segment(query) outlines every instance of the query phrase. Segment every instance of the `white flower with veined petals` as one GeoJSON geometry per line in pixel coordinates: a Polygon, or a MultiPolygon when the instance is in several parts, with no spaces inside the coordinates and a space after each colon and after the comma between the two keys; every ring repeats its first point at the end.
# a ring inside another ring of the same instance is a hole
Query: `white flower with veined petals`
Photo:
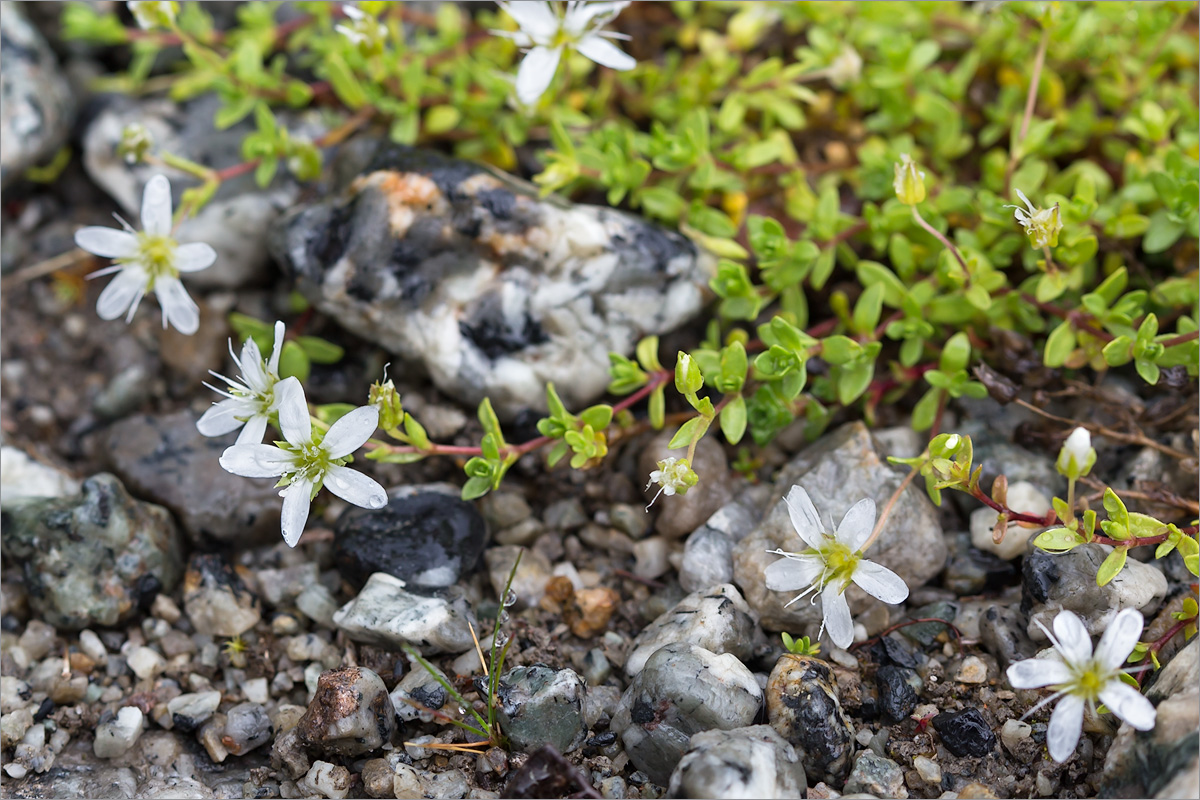
{"type": "Polygon", "coordinates": [[[1014,215],[1017,221],[1021,224],[1035,249],[1057,246],[1059,233],[1064,228],[1058,203],[1048,209],[1041,209],[1034,206],[1029,199],[1020,189],[1016,189],[1016,193],[1025,204],[1028,210],[1016,205],[1005,205],[1004,208],[1015,208],[1014,215]]]}
{"type": "Polygon", "coordinates": [[[626,2],[568,2],[564,13],[550,2],[526,2],[498,2],[520,27],[518,32],[496,31],[492,33],[513,39],[519,47],[530,48],[519,67],[516,82],[517,96],[521,103],[528,105],[535,103],[552,82],[565,48],[572,47],[595,63],[618,70],[630,70],[636,66],[637,61],[611,43],[608,39],[628,39],[624,34],[599,30],[617,16],[630,3],[626,2]]]}
{"type": "Polygon", "coordinates": [[[863,558],[861,549],[870,537],[874,527],[876,511],[874,501],[868,498],[861,500],[849,509],[834,534],[827,533],[807,492],[801,486],[794,486],[785,499],[793,527],[809,548],[797,554],[778,549],[770,552],[785,557],[768,566],[764,573],[767,588],[776,591],[806,590],[787,604],[792,604],[811,592],[820,591],[823,617],[822,631],[827,628],[831,639],[837,646],[844,648],[853,642],[853,622],[844,591],[852,581],[869,594],[888,604],[902,603],[908,596],[909,590],[903,579],[887,568],[863,558]]]}
{"type": "Polygon", "coordinates": [[[139,233],[118,217],[125,230],[94,226],[82,228],[74,234],[77,246],[95,255],[114,259],[116,264],[89,274],[89,278],[119,273],[103,290],[97,302],[97,313],[102,319],[113,320],[127,313],[127,322],[131,320],[144,294],[154,290],[161,307],[164,329],[170,324],[183,334],[194,334],[198,328],[200,313],[179,278],[179,273],[203,270],[216,261],[217,254],[210,245],[202,243],[180,244],[170,236],[172,225],[172,203],[170,183],[164,175],[155,175],[145,185],[141,214],[143,231],[139,233]]]}
{"type": "Polygon", "coordinates": [[[1061,611],[1052,622],[1056,636],[1039,623],[1062,660],[1036,658],[1020,661],[1008,667],[1007,676],[1013,688],[1030,689],[1050,686],[1058,691],[1035,706],[1026,716],[1047,703],[1059,700],[1050,721],[1046,737],[1049,753],[1054,760],[1061,763],[1069,759],[1074,752],[1081,733],[1085,703],[1094,711],[1097,700],[1135,729],[1145,731],[1154,728],[1156,711],[1150,701],[1120,678],[1121,668],[1137,643],[1144,626],[1143,616],[1134,609],[1124,609],[1117,614],[1103,634],[1094,654],[1090,636],[1080,619],[1070,611],[1061,611]]]}
{"type": "Polygon", "coordinates": [[[243,347],[241,359],[234,355],[230,344],[230,353],[241,374],[241,381],[233,380],[210,370],[210,374],[227,383],[227,391],[206,383],[209,388],[227,398],[214,404],[197,422],[198,432],[207,437],[221,436],[242,427],[236,443],[261,443],[271,415],[277,408],[276,386],[279,382],[278,364],[284,340],[285,327],[283,321],[276,321],[274,344],[269,360],[264,360],[253,338],[248,338],[243,347]]]}
{"type": "Polygon", "coordinates": [[[280,429],[286,441],[275,445],[255,444],[236,444],[226,449],[220,459],[221,467],[234,474],[251,478],[279,477],[280,495],[284,498],[281,519],[283,537],[290,548],[295,546],[304,530],[312,500],[323,485],[351,504],[375,510],[387,504],[387,493],[376,481],[346,466],[350,455],[367,441],[377,428],[379,412],[373,405],[356,408],[333,423],[323,437],[314,435],[307,405],[301,385],[294,376],[279,382],[275,388],[280,429]]]}

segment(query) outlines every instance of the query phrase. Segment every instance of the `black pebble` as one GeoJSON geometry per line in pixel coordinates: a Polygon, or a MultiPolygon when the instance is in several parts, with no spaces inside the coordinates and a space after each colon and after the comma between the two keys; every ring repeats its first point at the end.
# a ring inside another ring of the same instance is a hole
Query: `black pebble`
{"type": "Polygon", "coordinates": [[[944,744],[954,755],[961,756],[982,757],[993,751],[996,746],[996,737],[978,710],[973,708],[958,712],[950,712],[942,713],[933,718],[932,723],[936,731],[940,734],[944,744]]]}

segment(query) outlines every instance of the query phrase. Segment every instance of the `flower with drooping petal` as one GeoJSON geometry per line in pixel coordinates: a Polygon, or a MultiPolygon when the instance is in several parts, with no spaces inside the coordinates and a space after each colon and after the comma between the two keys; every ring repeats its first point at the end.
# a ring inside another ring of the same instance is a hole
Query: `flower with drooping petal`
{"type": "Polygon", "coordinates": [[[314,431],[302,387],[296,377],[288,377],[275,386],[280,429],[286,441],[274,444],[236,444],[226,449],[220,459],[221,466],[230,473],[246,477],[279,477],[280,495],[284,498],[281,519],[283,537],[290,548],[295,546],[304,530],[312,500],[323,485],[351,504],[375,510],[387,504],[387,493],[376,481],[346,466],[352,453],[364,444],[375,431],[378,423],[378,409],[372,406],[358,407],[334,422],[323,436],[314,431]]]}
{"type": "Polygon", "coordinates": [[[568,2],[564,12],[552,2],[526,2],[498,2],[518,24],[520,31],[492,31],[498,35],[510,38],[520,47],[529,49],[519,68],[515,84],[518,98],[525,106],[535,103],[552,82],[565,48],[571,47],[597,64],[619,70],[634,69],[637,61],[607,40],[629,38],[622,34],[600,30],[618,15],[629,2],[568,2]]]}
{"type": "Polygon", "coordinates": [[[1004,208],[1015,208],[1014,216],[1023,226],[1032,246],[1036,249],[1057,246],[1059,233],[1064,228],[1058,203],[1047,209],[1040,209],[1034,206],[1028,198],[1020,189],[1016,189],[1016,193],[1025,204],[1028,210],[1015,205],[1005,205],[1004,208]]]}
{"type": "Polygon", "coordinates": [[[1060,451],[1056,464],[1057,470],[1063,475],[1073,480],[1077,480],[1089,473],[1097,458],[1097,453],[1091,445],[1090,431],[1082,427],[1077,427],[1070,434],[1060,451]]]}
{"type": "Polygon", "coordinates": [[[170,324],[183,334],[194,334],[199,327],[199,311],[179,279],[179,273],[203,270],[216,261],[217,254],[210,245],[202,243],[179,244],[170,234],[172,226],[172,203],[170,183],[164,175],[155,175],[145,185],[141,214],[143,231],[139,233],[118,217],[125,230],[93,226],[82,228],[74,234],[77,246],[95,255],[114,259],[115,264],[92,273],[89,278],[119,273],[103,290],[97,302],[97,313],[102,319],[111,320],[126,314],[127,321],[131,321],[143,295],[153,290],[161,306],[164,329],[170,324]]]}
{"type": "Polygon", "coordinates": [[[808,548],[798,553],[786,552],[780,549],[768,552],[785,557],[768,566],[764,574],[767,588],[776,591],[806,590],[786,605],[790,605],[811,592],[820,592],[823,616],[822,631],[827,628],[832,642],[843,649],[853,642],[853,622],[844,591],[853,582],[869,594],[888,604],[902,603],[910,592],[904,580],[887,568],[863,558],[861,549],[871,536],[875,524],[876,510],[873,499],[864,498],[851,507],[833,535],[825,530],[815,507],[805,489],[797,485],[792,488],[785,500],[793,527],[808,548]]]}
{"type": "Polygon", "coordinates": [[[156,28],[171,28],[174,24],[179,5],[175,0],[129,0],[126,5],[140,28],[144,30],[152,30],[156,28]]]}
{"type": "Polygon", "coordinates": [[[334,29],[360,48],[369,52],[381,52],[388,33],[388,28],[375,17],[350,4],[341,4],[341,10],[347,19],[348,23],[335,25],[334,29]]]}
{"type": "Polygon", "coordinates": [[[1053,687],[1057,692],[1027,712],[1026,716],[1049,702],[1059,701],[1051,717],[1046,737],[1049,753],[1054,760],[1061,763],[1069,759],[1074,752],[1081,733],[1085,704],[1095,712],[1097,700],[1135,729],[1144,731],[1154,728],[1156,709],[1142,694],[1121,679],[1121,667],[1137,643],[1144,626],[1144,618],[1136,610],[1127,608],[1119,611],[1103,634],[1093,655],[1091,639],[1082,621],[1071,611],[1063,610],[1053,620],[1054,635],[1038,622],[1062,660],[1036,658],[1019,661],[1008,668],[1007,677],[1013,688],[1026,689],[1053,687]]]}
{"type": "Polygon", "coordinates": [[[906,205],[915,205],[920,203],[926,198],[926,189],[924,184],[925,172],[920,170],[918,166],[907,153],[902,153],[899,162],[894,163],[894,189],[899,200],[906,205]]]}
{"type": "Polygon", "coordinates": [[[698,482],[698,475],[693,471],[687,458],[679,459],[672,456],[658,462],[658,469],[651,471],[646,489],[657,483],[661,487],[649,505],[652,505],[662,493],[673,497],[676,493],[684,494],[698,482]]]}
{"type": "Polygon", "coordinates": [[[280,380],[278,366],[284,339],[285,327],[283,321],[276,321],[274,344],[269,360],[264,360],[254,338],[248,338],[243,347],[241,359],[234,355],[230,344],[230,353],[241,374],[241,380],[234,380],[214,372],[209,373],[227,383],[227,389],[223,390],[206,383],[209,388],[227,398],[214,404],[197,422],[197,429],[204,436],[220,436],[242,427],[236,443],[261,443],[271,415],[277,408],[278,399],[275,389],[280,380]]]}

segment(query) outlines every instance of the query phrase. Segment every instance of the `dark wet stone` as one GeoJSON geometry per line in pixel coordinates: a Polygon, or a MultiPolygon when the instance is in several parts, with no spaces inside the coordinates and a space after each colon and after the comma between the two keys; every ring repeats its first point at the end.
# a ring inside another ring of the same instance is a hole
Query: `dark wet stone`
{"type": "Polygon", "coordinates": [[[884,636],[871,645],[871,655],[881,664],[893,664],[897,666],[915,669],[920,663],[911,646],[903,641],[891,636],[884,636]]]}
{"type": "Polygon", "coordinates": [[[850,760],[854,752],[854,729],[841,707],[831,670],[823,660],[787,653],[778,660],[769,678],[766,694],[769,724],[786,740],[796,747],[809,780],[841,784],[851,768],[850,760]]]}
{"type": "Polygon", "coordinates": [[[545,745],[532,754],[518,770],[511,775],[501,796],[512,798],[539,798],[562,797],[597,798],[601,797],[585,774],[564,758],[553,745],[545,745]]]}
{"type": "Polygon", "coordinates": [[[193,543],[227,542],[240,546],[279,541],[281,500],[271,481],[246,479],[227,472],[219,465],[219,457],[236,439],[236,433],[214,438],[202,437],[196,429],[196,415],[184,411],[169,415],[137,415],[117,422],[109,430],[104,453],[112,469],[135,494],[164,506],[172,511],[193,543]]]}
{"type": "Polygon", "coordinates": [[[477,567],[485,545],[486,527],[482,517],[473,504],[442,493],[425,492],[391,499],[382,509],[373,510],[351,507],[339,517],[334,541],[336,566],[345,579],[360,586],[374,573],[383,572],[404,580],[410,586],[444,587],[452,585],[477,567]]]}
{"type": "Polygon", "coordinates": [[[395,713],[385,685],[380,677],[372,671],[361,667],[347,667],[321,673],[314,697],[296,727],[298,739],[314,757],[324,759],[328,756],[354,757],[377,751],[390,741],[396,727],[395,713]]]}
{"type": "Polygon", "coordinates": [[[502,675],[497,693],[499,698],[498,718],[502,730],[508,737],[513,748],[522,752],[529,752],[547,744],[562,753],[569,753],[583,744],[588,728],[584,715],[586,684],[580,676],[570,669],[555,670],[543,664],[515,668],[502,675]]]}
{"type": "Polygon", "coordinates": [[[875,680],[879,690],[879,709],[883,716],[892,722],[898,722],[908,717],[915,707],[919,699],[918,692],[922,682],[916,671],[905,667],[900,667],[888,664],[880,667],[876,672],[875,680]]]}
{"type": "Polygon", "coordinates": [[[103,473],[84,481],[80,496],[30,501],[3,513],[1,527],[5,557],[21,567],[30,606],[36,616],[56,628],[72,630],[115,626],[128,620],[140,609],[147,608],[157,593],[172,591],[183,573],[183,541],[167,509],[133,499],[116,477],[103,473]]]}
{"type": "Polygon", "coordinates": [[[997,742],[996,736],[978,709],[971,708],[958,712],[944,712],[934,717],[932,721],[933,727],[940,735],[945,746],[954,754],[961,757],[982,757],[995,750],[997,742]]]}
{"type": "Polygon", "coordinates": [[[435,386],[472,407],[488,396],[500,417],[512,420],[524,409],[545,409],[545,383],[553,382],[567,407],[581,407],[604,394],[609,350],[628,351],[644,335],[665,333],[685,323],[702,308],[716,261],[681,235],[615,209],[540,200],[524,185],[472,163],[413,148],[384,145],[342,194],[297,208],[273,226],[270,248],[314,305],[341,325],[398,356],[423,364],[435,386]]]}

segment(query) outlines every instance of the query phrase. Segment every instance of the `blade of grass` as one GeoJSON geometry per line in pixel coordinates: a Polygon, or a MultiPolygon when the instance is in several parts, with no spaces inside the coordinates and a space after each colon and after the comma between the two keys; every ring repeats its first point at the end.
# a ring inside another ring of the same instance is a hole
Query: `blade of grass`
{"type": "Polygon", "coordinates": [[[520,550],[518,554],[507,580],[503,593],[499,600],[499,607],[497,612],[492,635],[491,658],[491,669],[487,672],[489,680],[488,712],[489,726],[490,731],[495,723],[496,698],[503,659],[511,642],[511,637],[506,641],[498,662],[497,655],[498,638],[505,609],[512,585],[524,551],[520,550]]]}
{"type": "MultiPolygon", "coordinates": [[[[431,664],[427,661],[410,645],[405,644],[403,648],[408,655],[415,660],[463,707],[469,710],[483,728],[477,732],[481,735],[490,738],[491,723],[480,715],[445,678],[440,675],[431,664]]],[[[470,727],[465,723],[461,723],[460,727],[470,727]]]]}

